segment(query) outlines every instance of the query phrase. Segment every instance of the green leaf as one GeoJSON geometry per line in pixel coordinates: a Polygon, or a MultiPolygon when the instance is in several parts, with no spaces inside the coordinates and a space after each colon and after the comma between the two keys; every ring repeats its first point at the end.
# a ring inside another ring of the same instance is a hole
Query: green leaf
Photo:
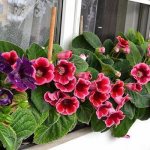
{"type": "Polygon", "coordinates": [[[141,108],[145,108],[150,107],[150,95],[149,94],[145,95],[143,95],[137,92],[129,91],[128,92],[128,93],[132,99],[131,100],[131,101],[136,107],[141,108]]]}
{"type": "Polygon", "coordinates": [[[76,67],[76,73],[83,72],[87,70],[88,69],[88,65],[86,61],[85,61],[81,58],[78,56],[73,54],[72,58],[69,60],[74,63],[76,67]]]}
{"type": "Polygon", "coordinates": [[[129,119],[133,119],[135,115],[135,110],[136,110],[134,105],[130,102],[127,102],[123,107],[122,109],[124,113],[129,119]]]}
{"type": "Polygon", "coordinates": [[[95,34],[91,32],[84,32],[83,35],[86,40],[92,47],[96,49],[97,48],[102,46],[102,44],[98,36],[95,34]]]}
{"type": "Polygon", "coordinates": [[[27,56],[30,60],[39,58],[40,57],[47,57],[47,54],[45,49],[44,49],[39,45],[35,43],[34,43],[30,46],[29,50],[28,48],[26,54],[27,52],[27,56]]]}
{"type": "Polygon", "coordinates": [[[106,126],[103,120],[99,120],[96,115],[95,113],[94,113],[91,119],[91,127],[93,131],[97,132],[102,131],[106,129],[106,126]]]}
{"type": "Polygon", "coordinates": [[[138,44],[138,41],[136,37],[135,32],[135,31],[131,29],[129,30],[128,31],[126,34],[127,39],[133,42],[134,44],[138,44]]]}
{"type": "Polygon", "coordinates": [[[0,125],[0,140],[2,143],[4,148],[6,148],[8,150],[15,150],[16,142],[17,139],[15,131],[9,126],[4,126],[1,122],[0,125]]]}
{"type": "Polygon", "coordinates": [[[140,53],[138,49],[134,43],[133,42],[129,42],[130,46],[130,50],[131,49],[129,54],[126,55],[126,59],[129,61],[131,66],[137,65],[136,64],[141,62],[142,58],[140,53]]]}
{"type": "Polygon", "coordinates": [[[19,47],[16,45],[12,43],[5,41],[0,41],[0,52],[8,52],[12,50],[15,50],[20,57],[24,55],[24,50],[19,47]]]}
{"type": "Polygon", "coordinates": [[[121,122],[118,126],[113,128],[112,131],[112,135],[115,137],[121,137],[125,136],[128,132],[131,126],[132,126],[136,119],[134,119],[130,120],[127,116],[125,119],[121,121],[121,122]]]}
{"type": "Polygon", "coordinates": [[[40,113],[42,113],[50,109],[50,105],[49,104],[45,102],[44,97],[45,92],[49,91],[50,88],[46,86],[38,86],[36,89],[31,92],[31,101],[36,108],[40,113]]]}
{"type": "Polygon", "coordinates": [[[77,115],[78,121],[80,121],[82,123],[89,124],[90,121],[93,114],[93,108],[89,102],[87,101],[85,102],[80,104],[80,106],[78,110],[77,111],[77,115]]]}
{"type": "Polygon", "coordinates": [[[77,37],[73,39],[72,44],[72,48],[76,48],[74,49],[78,48],[81,48],[90,50],[94,52],[95,50],[96,49],[92,47],[85,39],[83,35],[81,35],[77,36],[77,37]]]}
{"type": "Polygon", "coordinates": [[[0,122],[4,123],[4,122],[8,124],[10,124],[12,122],[12,118],[10,114],[5,114],[1,112],[0,113],[0,122]]]}
{"type": "Polygon", "coordinates": [[[144,43],[145,41],[143,36],[140,32],[136,32],[136,37],[139,45],[145,44],[144,43]]]}
{"type": "Polygon", "coordinates": [[[61,52],[63,50],[61,46],[57,44],[54,44],[53,47],[53,51],[52,60],[54,63],[57,59],[57,54],[61,52]]]}
{"type": "Polygon", "coordinates": [[[34,143],[38,144],[42,144],[50,142],[58,139],[62,137],[68,133],[72,128],[73,127],[75,122],[76,122],[76,118],[77,120],[75,113],[74,115],[68,116],[61,116],[56,123],[52,124],[48,125],[50,126],[42,125],[35,131],[34,138],[34,143]]]}
{"type": "Polygon", "coordinates": [[[86,70],[90,72],[92,76],[92,80],[98,79],[97,78],[97,77],[99,73],[97,70],[91,67],[90,67],[86,70]]]}
{"type": "Polygon", "coordinates": [[[111,39],[108,39],[104,41],[103,45],[105,48],[105,54],[110,54],[111,50],[112,51],[114,47],[114,45],[111,39]]]}

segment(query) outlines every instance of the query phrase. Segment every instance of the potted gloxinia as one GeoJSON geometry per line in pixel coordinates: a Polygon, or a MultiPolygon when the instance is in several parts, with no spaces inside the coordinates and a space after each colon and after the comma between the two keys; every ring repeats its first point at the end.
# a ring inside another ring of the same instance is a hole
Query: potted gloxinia
{"type": "Polygon", "coordinates": [[[126,135],[129,129],[136,120],[139,119],[144,120],[150,117],[150,88],[149,84],[150,78],[150,66],[149,68],[150,59],[149,55],[150,51],[150,45],[139,32],[130,31],[126,34],[120,34],[113,43],[113,40],[108,39],[102,43],[98,37],[94,34],[89,32],[85,32],[74,39],[73,38],[71,50],[63,50],[58,44],[54,44],[53,47],[52,61],[47,60],[47,44],[44,48],[37,44],[33,44],[25,51],[13,44],[5,41],[0,41],[0,100],[0,110],[1,114],[0,121],[0,136],[1,146],[9,150],[14,150],[19,148],[24,141],[24,139],[30,138],[30,143],[41,144],[48,143],[64,136],[73,130],[79,124],[85,124],[89,126],[95,131],[103,132],[110,129],[114,137],[122,137],[126,135]]]}

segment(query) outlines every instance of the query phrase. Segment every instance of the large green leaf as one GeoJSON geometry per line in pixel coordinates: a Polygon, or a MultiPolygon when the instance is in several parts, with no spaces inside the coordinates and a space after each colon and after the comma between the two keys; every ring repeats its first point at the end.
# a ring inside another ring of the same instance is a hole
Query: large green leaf
{"type": "Polygon", "coordinates": [[[141,62],[142,60],[142,58],[140,52],[136,46],[133,42],[129,42],[130,46],[130,50],[131,49],[129,54],[126,55],[126,59],[129,61],[131,66],[137,65],[136,64],[141,62]]]}
{"type": "Polygon", "coordinates": [[[136,107],[141,108],[145,108],[150,107],[150,94],[144,95],[141,94],[137,92],[129,91],[128,92],[129,94],[132,99],[131,100],[131,101],[136,107]]]}
{"type": "Polygon", "coordinates": [[[34,138],[34,143],[38,144],[42,144],[47,143],[51,141],[55,140],[62,137],[68,133],[72,128],[76,122],[76,115],[71,115],[73,116],[61,116],[58,120],[58,121],[53,124],[48,125],[50,126],[42,125],[35,131],[34,138]]]}
{"type": "Polygon", "coordinates": [[[91,32],[84,32],[83,35],[86,40],[92,47],[96,49],[97,48],[102,46],[102,44],[98,36],[95,34],[91,32]]]}
{"type": "Polygon", "coordinates": [[[132,126],[136,119],[132,119],[132,120],[127,117],[125,119],[121,121],[120,125],[118,125],[118,126],[113,128],[112,131],[112,135],[116,137],[122,137],[126,135],[130,128],[132,126]]]}
{"type": "Polygon", "coordinates": [[[37,59],[39,57],[47,57],[47,55],[46,50],[39,45],[35,43],[34,43],[29,47],[31,48],[27,49],[27,53],[26,51],[28,57],[30,60],[35,59],[37,59]]]}
{"type": "Polygon", "coordinates": [[[57,54],[61,52],[63,50],[61,46],[57,44],[54,44],[53,47],[53,51],[52,60],[54,63],[57,59],[57,54]]]}
{"type": "Polygon", "coordinates": [[[87,101],[85,102],[80,104],[80,106],[78,110],[77,111],[77,115],[78,121],[80,121],[82,123],[90,124],[89,123],[93,114],[93,108],[89,102],[87,101]]]}
{"type": "Polygon", "coordinates": [[[112,51],[114,47],[114,45],[111,39],[108,39],[104,41],[103,45],[105,48],[105,54],[110,54],[111,50],[112,51]]]}
{"type": "Polygon", "coordinates": [[[24,55],[24,53],[23,49],[12,43],[5,41],[0,41],[0,52],[8,52],[12,50],[15,50],[20,57],[24,55]]]}
{"type": "Polygon", "coordinates": [[[88,65],[86,61],[85,61],[81,58],[78,56],[73,54],[73,55],[70,61],[74,63],[76,67],[76,73],[83,72],[87,70],[88,69],[88,65]]]}
{"type": "Polygon", "coordinates": [[[17,139],[15,131],[9,126],[4,126],[4,124],[0,123],[0,140],[2,143],[4,148],[6,148],[8,150],[15,150],[17,139]]]}
{"type": "Polygon", "coordinates": [[[98,119],[95,113],[94,113],[91,119],[91,126],[92,130],[94,130],[96,132],[102,131],[101,132],[106,129],[106,126],[103,120],[99,119],[101,120],[98,119]]]}

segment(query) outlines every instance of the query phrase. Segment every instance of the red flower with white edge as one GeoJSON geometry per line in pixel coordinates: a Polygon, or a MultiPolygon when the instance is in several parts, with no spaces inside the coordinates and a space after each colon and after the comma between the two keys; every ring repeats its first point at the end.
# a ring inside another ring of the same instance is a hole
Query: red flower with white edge
{"type": "Polygon", "coordinates": [[[76,83],[76,79],[74,76],[73,80],[70,80],[69,83],[68,83],[64,85],[60,83],[55,83],[55,86],[60,90],[63,92],[72,92],[74,90],[76,83]]]}
{"type": "Polygon", "coordinates": [[[102,119],[100,118],[105,117],[109,115],[109,109],[111,109],[113,107],[111,103],[107,101],[103,104],[101,105],[100,106],[97,110],[96,113],[98,119],[102,119]]]}
{"type": "Polygon", "coordinates": [[[126,86],[128,89],[133,91],[140,92],[142,91],[142,85],[138,83],[127,83],[126,86]]]}
{"type": "Polygon", "coordinates": [[[120,36],[117,37],[118,42],[115,48],[115,51],[118,52],[118,49],[121,50],[119,49],[123,50],[124,53],[129,54],[130,53],[129,42],[120,36]]]}
{"type": "Polygon", "coordinates": [[[9,52],[3,52],[1,55],[8,61],[10,65],[14,65],[19,57],[18,56],[16,52],[16,51],[13,50],[9,52]]]}
{"type": "Polygon", "coordinates": [[[77,78],[82,78],[86,80],[91,80],[92,78],[92,76],[90,72],[80,72],[77,76],[77,78]]]}
{"type": "Polygon", "coordinates": [[[89,93],[90,81],[80,78],[79,78],[76,85],[74,92],[74,95],[79,98],[83,100],[84,100],[86,96],[88,96],[89,93]]]}
{"type": "Polygon", "coordinates": [[[72,56],[72,51],[70,50],[67,50],[60,52],[57,56],[58,59],[70,59],[72,56]]]}
{"type": "Polygon", "coordinates": [[[111,89],[110,81],[111,80],[102,73],[99,73],[98,76],[97,80],[95,80],[95,84],[96,84],[97,91],[104,93],[109,93],[111,89]]]}
{"type": "Polygon", "coordinates": [[[143,85],[147,84],[150,80],[150,68],[147,64],[143,63],[138,63],[140,64],[135,65],[131,71],[131,75],[135,78],[133,79],[136,79],[139,84],[143,85]]]}
{"type": "Polygon", "coordinates": [[[61,60],[57,63],[59,64],[55,67],[54,74],[54,79],[53,79],[54,81],[64,85],[69,83],[69,81],[74,79],[74,76],[76,69],[75,65],[73,63],[69,62],[66,60],[61,60]]]}
{"type": "Polygon", "coordinates": [[[125,116],[122,111],[118,110],[118,111],[111,112],[105,121],[105,123],[107,127],[111,127],[113,125],[119,125],[121,120],[122,120],[126,117],[125,116]]]}
{"type": "Polygon", "coordinates": [[[115,84],[112,84],[111,95],[112,98],[114,98],[122,96],[124,93],[124,82],[119,80],[117,80],[115,84]]]}
{"type": "Polygon", "coordinates": [[[49,62],[47,58],[41,57],[37,58],[36,60],[32,60],[34,68],[35,68],[35,73],[34,78],[36,83],[34,84],[41,85],[42,85],[46,83],[49,83],[53,80],[54,76],[54,72],[53,74],[54,70],[54,65],[49,62]]]}
{"type": "Polygon", "coordinates": [[[101,104],[106,101],[110,98],[110,95],[106,93],[101,93],[97,91],[94,92],[93,91],[89,97],[89,99],[93,106],[97,108],[98,106],[99,108],[101,104]]]}
{"type": "Polygon", "coordinates": [[[53,106],[56,106],[56,104],[59,100],[60,99],[66,97],[66,94],[60,91],[55,91],[54,93],[46,92],[44,95],[44,100],[48,103],[53,106]]]}
{"type": "Polygon", "coordinates": [[[56,108],[57,112],[63,115],[71,115],[75,113],[79,107],[79,102],[77,98],[75,97],[71,97],[67,96],[69,97],[65,97],[61,99],[60,100],[56,105],[56,108]]]}
{"type": "Polygon", "coordinates": [[[118,104],[118,105],[116,109],[118,110],[122,108],[130,99],[131,101],[131,98],[128,93],[126,96],[122,97],[123,96],[117,97],[113,100],[118,104]]]}

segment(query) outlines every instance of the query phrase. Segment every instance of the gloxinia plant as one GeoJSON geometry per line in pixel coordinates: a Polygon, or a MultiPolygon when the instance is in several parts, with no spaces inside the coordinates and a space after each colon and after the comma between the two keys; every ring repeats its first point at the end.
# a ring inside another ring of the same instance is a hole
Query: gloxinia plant
{"type": "Polygon", "coordinates": [[[121,34],[117,36],[114,42],[112,40],[108,39],[102,43],[98,37],[94,34],[89,32],[85,32],[72,40],[72,47],[68,50],[64,50],[57,44],[53,44],[53,50],[52,63],[47,58],[47,45],[43,48],[37,44],[33,44],[25,51],[10,42],[0,41],[0,125],[0,136],[1,146],[9,150],[15,150],[20,147],[24,139],[33,138],[33,143],[38,144],[46,143],[62,137],[73,130],[79,124],[86,124],[92,128],[95,131],[103,132],[109,129],[112,131],[112,135],[116,137],[125,137],[129,129],[137,119],[144,120],[150,117],[150,62],[150,45],[139,32],[130,31],[126,34],[121,34]]]}

